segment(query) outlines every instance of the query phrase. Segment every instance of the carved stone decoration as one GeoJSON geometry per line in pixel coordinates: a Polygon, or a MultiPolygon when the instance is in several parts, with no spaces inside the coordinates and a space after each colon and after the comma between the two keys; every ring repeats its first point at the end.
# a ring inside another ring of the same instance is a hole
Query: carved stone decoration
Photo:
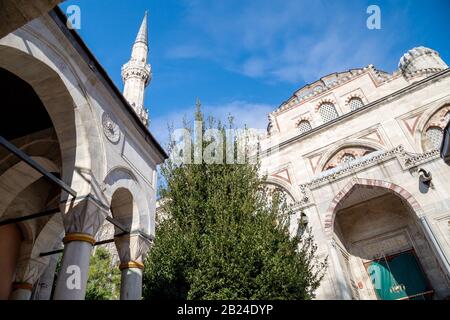
{"type": "Polygon", "coordinates": [[[125,263],[134,261],[135,262],[143,263],[147,254],[150,249],[152,242],[149,238],[139,233],[134,234],[130,234],[118,237],[115,237],[115,242],[121,263],[125,263]]]}
{"type": "Polygon", "coordinates": [[[28,283],[34,285],[39,278],[42,274],[47,266],[49,258],[48,257],[44,258],[40,258],[28,259],[24,261],[20,261],[16,269],[15,282],[20,283],[28,283]]]}
{"type": "Polygon", "coordinates": [[[114,144],[117,144],[120,140],[121,135],[119,127],[110,114],[104,112],[102,116],[102,124],[104,133],[108,140],[114,144]]]}
{"type": "Polygon", "coordinates": [[[89,196],[84,199],[74,202],[68,202],[61,205],[61,212],[65,213],[63,217],[66,234],[73,233],[83,233],[95,236],[108,215],[109,209],[100,203],[91,196],[89,196]]]}
{"type": "Polygon", "coordinates": [[[397,158],[403,170],[409,170],[428,162],[439,158],[439,150],[433,150],[429,152],[417,154],[406,152],[403,146],[400,145],[390,150],[386,151],[381,150],[373,152],[355,161],[348,162],[318,174],[309,182],[301,186],[304,188],[314,189],[320,186],[334,181],[339,178],[354,174],[359,171],[393,158],[397,158]]]}

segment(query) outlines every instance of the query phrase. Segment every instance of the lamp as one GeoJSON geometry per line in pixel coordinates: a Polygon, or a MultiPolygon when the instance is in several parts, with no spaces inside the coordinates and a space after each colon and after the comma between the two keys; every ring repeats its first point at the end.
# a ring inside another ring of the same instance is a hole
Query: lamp
{"type": "Polygon", "coordinates": [[[421,168],[417,171],[419,172],[419,177],[420,181],[429,187],[431,186],[432,180],[432,176],[431,172],[424,170],[426,169],[421,168]]]}
{"type": "Polygon", "coordinates": [[[297,233],[300,237],[303,234],[306,229],[307,225],[308,227],[309,220],[308,216],[302,211],[298,220],[298,226],[297,233]]]}

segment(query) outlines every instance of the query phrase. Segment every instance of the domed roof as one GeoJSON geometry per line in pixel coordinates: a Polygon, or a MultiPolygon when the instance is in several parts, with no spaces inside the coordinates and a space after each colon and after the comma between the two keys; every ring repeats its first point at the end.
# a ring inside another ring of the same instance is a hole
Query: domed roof
{"type": "Polygon", "coordinates": [[[419,46],[414,48],[410,50],[402,56],[399,62],[399,67],[401,70],[405,70],[408,65],[416,58],[423,55],[430,54],[438,55],[439,56],[438,52],[432,49],[423,46],[419,46]]]}

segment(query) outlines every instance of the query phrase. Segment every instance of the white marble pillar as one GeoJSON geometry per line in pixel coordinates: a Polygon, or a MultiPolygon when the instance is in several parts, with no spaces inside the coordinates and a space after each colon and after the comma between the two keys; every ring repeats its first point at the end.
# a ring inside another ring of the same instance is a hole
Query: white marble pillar
{"type": "Polygon", "coordinates": [[[127,264],[120,266],[121,272],[121,277],[120,300],[140,300],[142,297],[142,284],[143,268],[144,268],[143,264],[136,264],[131,265],[127,264]]]}
{"type": "Polygon", "coordinates": [[[31,298],[34,285],[37,281],[47,266],[49,261],[49,257],[32,257],[32,250],[34,243],[31,241],[23,241],[21,248],[20,257],[16,267],[13,287],[9,300],[30,300],[31,298]]]}
{"type": "Polygon", "coordinates": [[[64,226],[66,231],[66,235],[63,240],[65,246],[60,270],[58,276],[54,296],[54,300],[84,300],[88,277],[90,260],[92,248],[95,243],[95,235],[103,223],[108,213],[108,208],[91,197],[88,197],[75,203],[68,203],[62,208],[61,212],[66,212],[64,215],[64,226]]]}
{"type": "MultiPolygon", "coordinates": [[[[50,300],[53,286],[53,281],[54,283],[56,269],[59,255],[50,255],[50,261],[48,265],[39,279],[37,283],[38,288],[36,290],[33,296],[33,300],[50,300]]],[[[60,245],[58,242],[58,247],[53,248],[53,250],[59,249],[60,245]]]]}
{"type": "Polygon", "coordinates": [[[447,278],[450,279],[450,262],[443,249],[442,246],[434,233],[426,217],[422,216],[420,219],[422,227],[425,232],[426,237],[429,241],[430,246],[435,253],[438,259],[437,259],[446,275],[447,278]]]}
{"type": "Polygon", "coordinates": [[[337,295],[340,300],[352,300],[352,296],[350,288],[344,271],[340,262],[338,248],[336,248],[337,245],[333,239],[329,243],[329,249],[331,262],[331,266],[334,270],[335,276],[334,282],[337,287],[337,295]]]}
{"type": "Polygon", "coordinates": [[[138,233],[114,238],[121,262],[120,266],[121,272],[121,281],[120,300],[142,300],[142,278],[144,266],[143,262],[151,244],[148,236],[138,233]]]}
{"type": "Polygon", "coordinates": [[[14,283],[13,286],[12,292],[9,299],[12,300],[30,300],[32,294],[33,286],[32,284],[23,282],[25,283],[14,283]]]}

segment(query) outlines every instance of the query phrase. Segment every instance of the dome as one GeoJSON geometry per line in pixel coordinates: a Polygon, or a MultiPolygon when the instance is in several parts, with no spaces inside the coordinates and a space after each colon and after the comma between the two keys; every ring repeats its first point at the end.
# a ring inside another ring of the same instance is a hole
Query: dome
{"type": "Polygon", "coordinates": [[[405,74],[412,74],[419,71],[423,71],[432,69],[441,70],[445,69],[448,67],[445,63],[440,57],[438,52],[432,49],[423,46],[419,46],[412,49],[403,55],[399,62],[399,69],[405,74]]]}

